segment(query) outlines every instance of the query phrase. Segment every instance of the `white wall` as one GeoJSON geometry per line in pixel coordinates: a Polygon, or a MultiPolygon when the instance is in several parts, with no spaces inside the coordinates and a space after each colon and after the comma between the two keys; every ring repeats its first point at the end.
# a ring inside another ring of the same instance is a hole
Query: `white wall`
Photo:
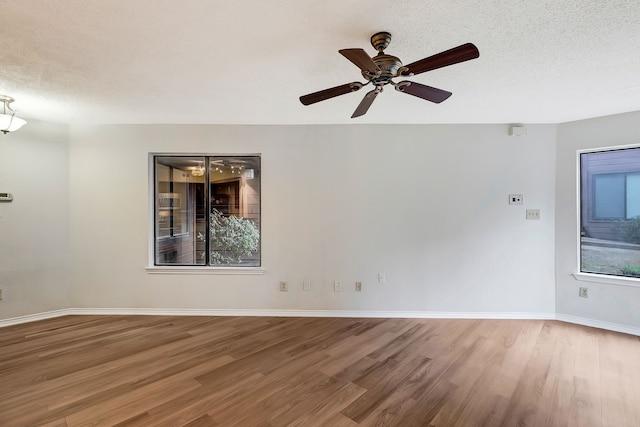
{"type": "Polygon", "coordinates": [[[270,126],[147,125],[143,126],[103,126],[73,130],[71,138],[71,188],[72,307],[164,308],[297,309],[547,313],[555,312],[554,241],[556,125],[529,125],[527,137],[509,137],[507,125],[434,125],[270,126]],[[158,275],[146,273],[148,232],[148,152],[262,153],[262,256],[266,274],[258,276],[198,275],[158,275]],[[508,193],[524,193],[524,206],[508,206],[508,193]],[[524,208],[540,208],[540,221],[526,221],[524,208]],[[333,293],[332,281],[342,280],[345,292],[333,293]],[[312,280],[312,291],[303,293],[301,283],[304,278],[312,280]],[[280,293],[277,282],[287,280],[291,291],[280,293]],[[386,272],[387,284],[376,283],[378,272],[386,272]],[[364,292],[355,293],[354,281],[363,281],[364,292]]]}
{"type": "Polygon", "coordinates": [[[586,120],[559,125],[557,151],[556,224],[557,313],[640,328],[640,287],[633,287],[578,281],[571,275],[578,270],[577,235],[577,217],[576,150],[640,143],[640,112],[624,114],[586,120]],[[578,298],[578,289],[581,285],[589,288],[589,299],[578,298]]]}
{"type": "Polygon", "coordinates": [[[0,303],[0,319],[10,318],[70,307],[68,271],[69,261],[69,196],[68,127],[31,120],[19,131],[5,135],[0,134],[0,192],[13,193],[14,201],[9,203],[0,202],[0,287],[3,291],[3,299],[0,303]]]}

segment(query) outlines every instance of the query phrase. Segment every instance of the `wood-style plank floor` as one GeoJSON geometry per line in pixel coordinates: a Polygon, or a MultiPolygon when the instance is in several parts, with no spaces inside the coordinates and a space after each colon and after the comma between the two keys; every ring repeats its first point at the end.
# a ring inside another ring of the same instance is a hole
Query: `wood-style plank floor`
{"type": "Polygon", "coordinates": [[[129,316],[69,316],[0,329],[0,426],[192,426],[589,426],[640,427],[640,338],[555,321],[519,320],[380,319],[129,316]]]}

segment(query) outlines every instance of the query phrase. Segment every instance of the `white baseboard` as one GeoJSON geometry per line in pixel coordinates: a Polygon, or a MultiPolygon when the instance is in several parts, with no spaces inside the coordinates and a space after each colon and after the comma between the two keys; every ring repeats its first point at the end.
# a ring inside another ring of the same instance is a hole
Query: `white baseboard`
{"type": "Polygon", "coordinates": [[[53,318],[68,315],[156,315],[179,316],[247,316],[280,317],[375,318],[423,318],[446,319],[502,319],[531,320],[557,320],[591,327],[640,336],[640,328],[631,326],[601,321],[564,314],[546,313],[511,312],[451,312],[429,311],[368,311],[346,310],[287,310],[265,309],[195,309],[129,308],[70,308],[64,309],[0,320],[0,327],[3,327],[53,318]]]}
{"type": "Polygon", "coordinates": [[[638,336],[640,336],[640,327],[636,327],[620,324],[585,318],[566,314],[556,313],[556,319],[564,322],[577,324],[585,326],[618,332],[638,336]]]}
{"type": "Polygon", "coordinates": [[[0,320],[0,327],[10,326],[19,324],[32,322],[54,318],[68,315],[73,314],[68,311],[71,309],[61,309],[58,310],[28,315],[11,318],[0,320]]]}
{"type": "Polygon", "coordinates": [[[156,315],[179,316],[252,316],[275,317],[330,317],[337,318],[341,317],[348,318],[429,318],[474,319],[555,319],[555,315],[551,313],[499,312],[453,312],[419,311],[374,311],[340,310],[288,310],[266,309],[187,309],[155,308],[70,308],[0,320],[0,327],[8,326],[63,316],[68,315],[156,315]]]}
{"type": "Polygon", "coordinates": [[[419,311],[370,311],[348,310],[298,310],[256,309],[159,309],[155,308],[137,309],[118,309],[102,308],[80,309],[70,309],[70,314],[85,315],[162,315],[185,316],[251,316],[274,317],[306,317],[359,318],[450,318],[485,319],[555,319],[555,313],[532,313],[468,312],[441,312],[419,311]]]}

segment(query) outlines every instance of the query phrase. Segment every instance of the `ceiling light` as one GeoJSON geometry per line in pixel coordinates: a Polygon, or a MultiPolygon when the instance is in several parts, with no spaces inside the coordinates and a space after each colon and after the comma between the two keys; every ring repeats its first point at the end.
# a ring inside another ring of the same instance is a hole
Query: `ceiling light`
{"type": "Polygon", "coordinates": [[[26,122],[26,121],[15,116],[15,112],[10,105],[14,100],[13,98],[5,95],[0,95],[0,101],[3,105],[2,112],[0,115],[0,131],[6,134],[6,133],[15,131],[21,128],[26,122]]]}
{"type": "Polygon", "coordinates": [[[203,166],[197,166],[192,169],[192,176],[196,177],[200,177],[204,175],[205,170],[203,166]]]}

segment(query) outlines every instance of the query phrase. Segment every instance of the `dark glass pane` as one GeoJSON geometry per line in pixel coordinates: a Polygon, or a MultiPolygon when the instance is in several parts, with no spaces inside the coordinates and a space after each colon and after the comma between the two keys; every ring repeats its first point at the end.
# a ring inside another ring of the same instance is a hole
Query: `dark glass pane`
{"type": "Polygon", "coordinates": [[[156,265],[206,265],[206,215],[204,194],[206,171],[204,157],[155,157],[155,216],[156,220],[155,259],[156,265]]]}
{"type": "Polygon", "coordinates": [[[209,229],[210,244],[209,263],[214,266],[260,266],[260,156],[218,156],[211,157],[209,162],[210,174],[209,186],[210,202],[210,210],[209,229]]]}

